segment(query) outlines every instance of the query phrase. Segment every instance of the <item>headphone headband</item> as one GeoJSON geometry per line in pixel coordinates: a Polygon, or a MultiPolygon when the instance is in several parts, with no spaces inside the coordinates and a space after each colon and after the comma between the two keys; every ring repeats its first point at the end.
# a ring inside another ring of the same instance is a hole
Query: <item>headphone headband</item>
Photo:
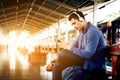
{"type": "Polygon", "coordinates": [[[83,18],[76,12],[72,12],[75,14],[76,14],[81,22],[83,21],[83,18]]]}

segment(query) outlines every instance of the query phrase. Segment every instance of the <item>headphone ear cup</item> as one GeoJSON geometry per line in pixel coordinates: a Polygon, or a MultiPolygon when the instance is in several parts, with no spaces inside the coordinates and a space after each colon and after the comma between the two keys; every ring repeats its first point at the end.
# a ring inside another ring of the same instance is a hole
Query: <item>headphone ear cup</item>
{"type": "Polygon", "coordinates": [[[79,21],[82,22],[83,22],[83,18],[81,17],[79,17],[79,21]]]}

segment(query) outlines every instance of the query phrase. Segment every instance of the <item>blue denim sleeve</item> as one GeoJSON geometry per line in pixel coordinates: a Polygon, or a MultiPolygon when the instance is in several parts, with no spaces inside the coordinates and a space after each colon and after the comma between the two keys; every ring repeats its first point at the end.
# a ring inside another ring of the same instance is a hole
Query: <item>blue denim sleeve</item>
{"type": "Polygon", "coordinates": [[[88,32],[86,35],[88,36],[85,38],[85,40],[83,40],[82,44],[86,42],[88,44],[85,46],[85,48],[79,49],[75,47],[73,45],[71,49],[73,51],[73,53],[80,56],[85,57],[85,58],[88,58],[88,59],[91,58],[94,55],[95,52],[99,41],[99,35],[97,34],[97,32],[93,31],[88,32]],[[84,42],[84,41],[86,41],[84,42]]]}

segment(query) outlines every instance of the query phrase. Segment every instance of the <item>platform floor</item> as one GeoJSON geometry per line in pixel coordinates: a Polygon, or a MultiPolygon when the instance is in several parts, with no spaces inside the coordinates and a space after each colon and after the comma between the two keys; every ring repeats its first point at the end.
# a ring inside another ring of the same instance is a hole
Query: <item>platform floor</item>
{"type": "Polygon", "coordinates": [[[15,50],[4,50],[0,51],[0,80],[52,80],[52,72],[49,72],[45,71],[45,68],[46,66],[49,62],[52,57],[53,59],[53,55],[49,54],[47,56],[46,65],[41,65],[43,66],[37,65],[33,65],[28,62],[28,57],[27,55],[23,55],[17,51],[15,50]],[[12,52],[9,52],[10,51],[12,52]]]}

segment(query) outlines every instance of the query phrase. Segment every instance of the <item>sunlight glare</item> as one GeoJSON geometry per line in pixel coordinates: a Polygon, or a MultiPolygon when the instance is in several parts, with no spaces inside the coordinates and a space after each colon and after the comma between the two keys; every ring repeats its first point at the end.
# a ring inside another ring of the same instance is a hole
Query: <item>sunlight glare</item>
{"type": "Polygon", "coordinates": [[[24,69],[27,69],[30,64],[29,64],[28,60],[26,60],[24,56],[18,52],[17,51],[17,56],[19,59],[22,65],[23,70],[24,69]]]}

